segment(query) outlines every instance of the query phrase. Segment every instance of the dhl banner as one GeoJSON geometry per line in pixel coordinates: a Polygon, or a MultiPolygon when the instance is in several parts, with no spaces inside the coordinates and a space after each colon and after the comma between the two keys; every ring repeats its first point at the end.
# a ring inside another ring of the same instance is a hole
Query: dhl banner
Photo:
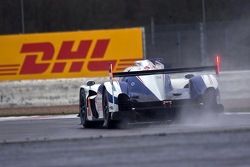
{"type": "Polygon", "coordinates": [[[140,28],[129,28],[127,29],[99,30],[93,31],[60,32],[56,33],[24,34],[26,35],[4,35],[0,36],[0,80],[12,80],[35,79],[64,78],[87,77],[92,77],[107,76],[110,64],[112,64],[114,71],[121,71],[131,64],[136,60],[143,58],[143,30],[140,28]]]}

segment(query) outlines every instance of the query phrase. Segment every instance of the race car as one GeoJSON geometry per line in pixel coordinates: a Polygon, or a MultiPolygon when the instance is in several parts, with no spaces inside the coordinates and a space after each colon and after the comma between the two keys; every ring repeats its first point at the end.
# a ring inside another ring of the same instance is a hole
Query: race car
{"type": "Polygon", "coordinates": [[[198,74],[200,75],[191,74],[191,72],[197,72],[211,70],[215,70],[217,75],[219,72],[219,60],[217,57],[216,65],[212,66],[185,68],[164,68],[164,64],[157,60],[140,60],[135,62],[133,66],[127,68],[122,72],[113,73],[111,65],[109,72],[109,81],[97,84],[93,81],[89,81],[80,87],[79,108],[79,114],[81,125],[86,128],[90,128],[97,125],[100,125],[106,128],[118,127],[129,123],[148,120],[152,121],[157,120],[160,118],[169,119],[175,119],[178,112],[185,107],[186,108],[194,108],[202,111],[207,110],[207,111],[211,110],[218,111],[223,109],[223,106],[220,102],[220,94],[216,77],[211,74],[198,74]],[[186,73],[180,78],[170,78],[173,73],[186,73]]]}

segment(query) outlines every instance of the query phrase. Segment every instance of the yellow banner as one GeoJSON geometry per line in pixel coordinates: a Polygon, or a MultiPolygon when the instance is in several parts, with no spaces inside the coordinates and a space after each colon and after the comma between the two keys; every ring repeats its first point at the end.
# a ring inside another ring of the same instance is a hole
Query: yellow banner
{"type": "Polygon", "coordinates": [[[35,79],[64,78],[87,77],[92,77],[107,76],[110,64],[112,64],[114,71],[121,71],[131,64],[136,60],[143,58],[143,33],[141,28],[129,28],[127,29],[101,30],[91,31],[64,32],[52,33],[29,34],[23,35],[6,35],[0,36],[0,80],[12,80],[35,79]]]}

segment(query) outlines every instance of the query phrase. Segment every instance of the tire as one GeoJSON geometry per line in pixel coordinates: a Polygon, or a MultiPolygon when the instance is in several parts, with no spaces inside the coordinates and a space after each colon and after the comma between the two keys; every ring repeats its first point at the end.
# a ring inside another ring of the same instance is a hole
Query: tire
{"type": "Polygon", "coordinates": [[[87,105],[85,91],[86,90],[82,89],[80,90],[79,101],[79,113],[81,124],[81,126],[82,124],[84,128],[91,128],[92,126],[91,122],[89,120],[88,122],[87,115],[87,105]]]}
{"type": "Polygon", "coordinates": [[[109,112],[109,108],[108,93],[105,87],[103,89],[103,98],[102,102],[103,112],[104,118],[103,127],[109,129],[117,128],[118,126],[118,121],[111,120],[111,113],[109,112]]]}
{"type": "Polygon", "coordinates": [[[207,89],[203,96],[202,100],[203,104],[205,110],[210,110],[214,111],[216,108],[218,104],[217,103],[217,98],[216,91],[213,89],[207,89]]]}
{"type": "Polygon", "coordinates": [[[126,95],[119,95],[118,100],[118,105],[120,114],[121,112],[121,117],[118,123],[118,127],[121,128],[128,128],[129,121],[130,122],[134,122],[136,121],[136,117],[135,112],[132,111],[131,102],[130,104],[129,97],[126,95]]]}
{"type": "Polygon", "coordinates": [[[109,111],[108,95],[108,93],[105,87],[103,88],[102,101],[102,105],[104,120],[103,127],[106,128],[111,128],[111,115],[109,111]]]}

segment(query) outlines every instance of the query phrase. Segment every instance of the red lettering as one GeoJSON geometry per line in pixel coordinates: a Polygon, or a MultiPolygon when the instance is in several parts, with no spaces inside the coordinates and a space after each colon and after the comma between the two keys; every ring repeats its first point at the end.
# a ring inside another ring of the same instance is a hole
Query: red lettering
{"type": "MultiPolygon", "coordinates": [[[[61,62],[61,61],[53,63],[51,61],[54,55],[54,49],[53,44],[48,42],[23,44],[20,52],[26,54],[25,58],[20,71],[20,74],[41,74],[45,72],[50,66],[50,64],[53,65],[51,73],[60,73],[64,72],[67,64],[68,63],[71,63],[70,67],[68,72],[81,72],[84,64],[84,60],[87,56],[91,46],[93,40],[81,40],[77,48],[73,49],[75,41],[63,41],[57,56],[56,60],[65,60],[65,62],[61,62]],[[40,53],[43,55],[39,58],[40,53]],[[43,61],[39,64],[38,61],[43,61]],[[70,62],[68,60],[73,60],[70,62]],[[79,59],[81,60],[74,60],[79,59]]],[[[116,64],[116,60],[102,60],[107,50],[110,40],[111,39],[100,39],[96,41],[91,57],[92,59],[96,58],[100,60],[88,61],[87,67],[89,71],[105,71],[109,69],[110,64],[113,64],[113,68],[116,64]]]]}
{"type": "MultiPolygon", "coordinates": [[[[39,74],[45,72],[49,66],[50,63],[36,63],[36,62],[38,55],[31,54],[26,56],[24,62],[20,71],[20,74],[39,74]]],[[[46,43],[37,43],[25,44],[22,46],[21,53],[28,53],[41,52],[43,53],[42,57],[42,60],[51,60],[53,57],[54,52],[54,48],[52,44],[48,42],[44,42],[46,43]]]]}
{"type": "Polygon", "coordinates": [[[108,60],[106,61],[90,61],[88,64],[88,70],[91,71],[105,71],[109,70],[110,65],[111,63],[113,67],[115,70],[116,60],[108,60]]]}
{"type": "Polygon", "coordinates": [[[83,69],[82,68],[84,62],[80,61],[82,62],[73,62],[70,68],[70,72],[79,72],[83,69]]]}
{"type": "Polygon", "coordinates": [[[86,57],[92,42],[91,40],[81,40],[77,50],[76,51],[72,51],[72,46],[73,48],[74,41],[67,41],[63,42],[57,59],[59,60],[68,59],[81,59],[86,57]]]}
{"type": "Polygon", "coordinates": [[[97,40],[95,47],[92,54],[91,58],[103,58],[107,49],[108,45],[109,45],[109,41],[111,40],[108,39],[104,39],[100,40],[97,40]]]}
{"type": "Polygon", "coordinates": [[[55,63],[52,70],[52,73],[59,73],[63,72],[66,65],[66,63],[64,62],[58,62],[60,63],[55,63]]]}

